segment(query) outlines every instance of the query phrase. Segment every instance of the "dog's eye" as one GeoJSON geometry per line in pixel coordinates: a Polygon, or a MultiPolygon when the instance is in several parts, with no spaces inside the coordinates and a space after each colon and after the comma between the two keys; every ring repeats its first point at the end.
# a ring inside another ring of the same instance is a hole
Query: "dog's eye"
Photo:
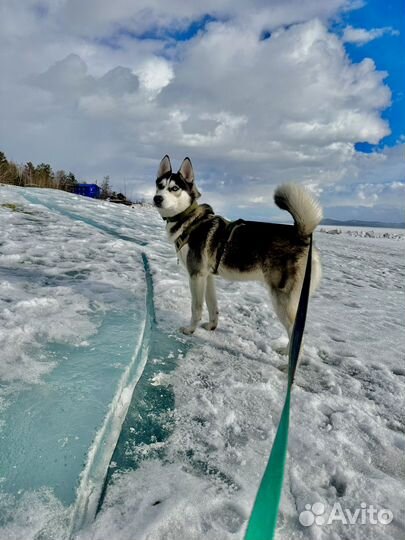
{"type": "Polygon", "coordinates": [[[179,189],[179,187],[177,186],[173,186],[171,189],[171,191],[178,191],[179,189]]]}

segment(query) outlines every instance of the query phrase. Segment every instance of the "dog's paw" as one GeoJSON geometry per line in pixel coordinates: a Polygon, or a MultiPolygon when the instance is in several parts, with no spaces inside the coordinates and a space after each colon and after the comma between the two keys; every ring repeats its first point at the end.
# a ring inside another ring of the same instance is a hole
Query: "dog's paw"
{"type": "Polygon", "coordinates": [[[186,335],[192,335],[194,333],[195,329],[195,327],[180,327],[179,330],[182,333],[186,335]]]}
{"type": "Polygon", "coordinates": [[[277,339],[272,341],[271,344],[272,349],[277,353],[281,355],[288,355],[289,347],[289,342],[287,337],[283,336],[281,336],[281,337],[277,339]]]}
{"type": "Polygon", "coordinates": [[[211,331],[215,330],[217,327],[217,323],[213,322],[208,322],[204,323],[200,326],[206,330],[211,331]]]}

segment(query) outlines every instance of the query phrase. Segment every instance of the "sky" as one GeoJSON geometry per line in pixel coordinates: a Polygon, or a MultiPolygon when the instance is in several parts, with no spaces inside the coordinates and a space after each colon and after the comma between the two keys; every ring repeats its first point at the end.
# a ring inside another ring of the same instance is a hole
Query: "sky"
{"type": "Polygon", "coordinates": [[[86,0],[2,1],[0,10],[0,149],[14,162],[49,162],[54,170],[72,171],[80,180],[100,182],[108,174],[115,189],[134,197],[152,198],[156,173],[161,158],[168,153],[176,170],[185,156],[191,157],[203,202],[209,202],[217,212],[232,218],[279,219],[281,214],[274,210],[273,191],[278,184],[292,181],[306,186],[321,200],[326,218],[397,222],[405,220],[405,99],[405,11],[401,1],[359,0],[209,0],[203,2],[150,0],[86,0]]]}

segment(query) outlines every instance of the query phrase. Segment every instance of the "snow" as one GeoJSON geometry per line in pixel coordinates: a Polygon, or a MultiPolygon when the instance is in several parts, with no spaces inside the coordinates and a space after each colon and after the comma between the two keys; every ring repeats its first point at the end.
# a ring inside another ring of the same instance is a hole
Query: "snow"
{"type": "MultiPolygon", "coordinates": [[[[146,255],[153,279],[153,294],[156,323],[150,337],[148,359],[134,393],[110,467],[103,502],[96,519],[77,531],[72,526],[72,515],[77,507],[77,495],[65,494],[52,483],[35,483],[23,458],[17,461],[23,477],[17,491],[10,486],[15,447],[2,462],[0,502],[1,539],[65,538],[70,534],[77,540],[242,539],[253,501],[269,454],[284,399],[286,358],[275,352],[283,332],[261,284],[217,281],[221,323],[213,334],[199,328],[189,339],[175,331],[188,320],[190,308],[187,278],[164,234],[164,224],[150,207],[121,207],[56,191],[0,187],[0,203],[20,205],[14,210],[0,205],[0,319],[2,426],[0,447],[6,446],[13,425],[22,440],[29,423],[23,414],[11,415],[21,399],[28,409],[31,396],[52,387],[56,379],[62,401],[67,395],[62,375],[70,362],[70,375],[74,374],[75,362],[86,362],[109,345],[109,363],[123,375],[126,363],[117,355],[124,346],[126,362],[133,354],[144,324],[146,287],[141,253],[146,255]],[[120,328],[127,329],[127,313],[132,313],[133,337],[117,335],[120,328]]],[[[317,233],[314,240],[321,252],[324,272],[322,285],[310,303],[304,353],[293,390],[289,453],[277,535],[281,539],[399,539],[404,537],[405,477],[404,456],[405,444],[404,287],[405,267],[400,230],[385,238],[378,233],[373,236],[317,233]],[[314,503],[323,503],[326,517],[337,503],[353,512],[363,504],[393,511],[392,523],[341,523],[301,526],[298,514],[314,503]]],[[[65,425],[61,425],[59,446],[68,457],[75,449],[65,425]]],[[[85,462],[89,462],[91,443],[103,427],[102,420],[90,427],[85,462]]],[[[115,387],[103,395],[105,416],[121,379],[113,376],[115,387]]],[[[42,466],[51,470],[42,480],[52,480],[51,451],[42,466]]],[[[98,378],[99,364],[92,364],[92,373],[98,378]]]]}
{"type": "Polygon", "coordinates": [[[375,229],[368,227],[356,227],[346,226],[338,228],[330,226],[320,227],[317,232],[337,235],[340,234],[344,234],[349,235],[354,237],[371,238],[384,238],[394,240],[398,240],[402,241],[405,240],[405,231],[402,229],[397,229],[383,228],[375,229]]]}

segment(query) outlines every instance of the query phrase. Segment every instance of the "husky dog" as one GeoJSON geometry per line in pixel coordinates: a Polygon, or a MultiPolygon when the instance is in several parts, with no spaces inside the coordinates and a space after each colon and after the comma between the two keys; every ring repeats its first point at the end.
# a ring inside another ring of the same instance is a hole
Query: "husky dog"
{"type": "MultiPolygon", "coordinates": [[[[290,337],[296,314],[305,268],[310,236],[322,218],[322,208],[304,188],[294,184],[282,185],[275,190],[274,199],[277,206],[293,215],[294,225],[286,225],[242,220],[231,222],[215,214],[209,205],[196,203],[200,195],[195,183],[193,168],[189,158],[184,159],[178,172],[173,174],[169,155],[162,159],[157,173],[156,192],[153,201],[161,216],[165,220],[168,237],[175,245],[179,258],[187,269],[192,299],[190,325],[180,329],[185,335],[193,334],[202,317],[204,297],[208,308],[209,321],[201,325],[208,330],[216,330],[218,323],[218,309],[215,286],[215,275],[231,280],[261,281],[267,286],[275,311],[290,337]]],[[[318,253],[314,248],[312,260],[311,293],[315,290],[321,278],[321,266],[318,253]]]]}

